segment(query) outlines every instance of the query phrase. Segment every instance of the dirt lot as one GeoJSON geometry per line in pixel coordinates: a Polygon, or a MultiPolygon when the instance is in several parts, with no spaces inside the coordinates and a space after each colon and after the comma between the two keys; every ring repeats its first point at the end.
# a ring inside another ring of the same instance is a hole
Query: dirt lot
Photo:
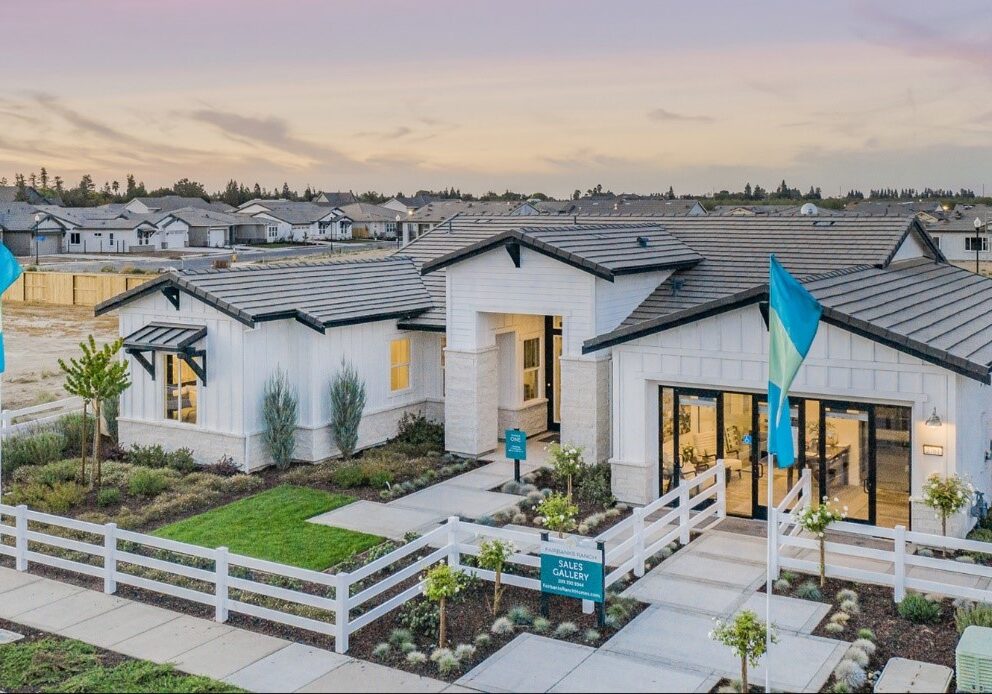
{"type": "Polygon", "coordinates": [[[68,397],[62,387],[62,380],[57,359],[75,356],[79,353],[78,344],[92,333],[99,344],[114,339],[118,336],[118,320],[116,314],[94,318],[92,308],[15,303],[4,303],[2,309],[4,341],[6,353],[6,371],[3,376],[3,407],[10,410],[68,397]]]}

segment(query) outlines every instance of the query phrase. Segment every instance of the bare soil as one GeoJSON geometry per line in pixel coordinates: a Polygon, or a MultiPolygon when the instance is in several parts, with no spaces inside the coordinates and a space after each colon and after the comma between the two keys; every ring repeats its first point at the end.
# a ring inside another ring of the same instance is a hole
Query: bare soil
{"type": "Polygon", "coordinates": [[[118,338],[118,319],[116,315],[94,317],[92,307],[61,306],[23,303],[4,303],[2,309],[4,344],[6,359],[6,371],[3,376],[3,408],[8,409],[26,407],[69,397],[63,389],[63,380],[58,363],[59,358],[67,359],[79,354],[79,343],[92,334],[99,344],[118,338]]]}

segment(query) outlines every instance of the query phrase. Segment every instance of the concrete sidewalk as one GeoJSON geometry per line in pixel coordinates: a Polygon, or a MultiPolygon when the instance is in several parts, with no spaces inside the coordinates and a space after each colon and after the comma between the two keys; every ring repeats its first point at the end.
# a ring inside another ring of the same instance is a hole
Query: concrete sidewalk
{"type": "Polygon", "coordinates": [[[471,691],[444,682],[323,650],[79,587],[0,567],[0,618],[84,642],[132,657],[159,663],[171,663],[183,672],[211,677],[254,692],[422,692],[471,691]]]}

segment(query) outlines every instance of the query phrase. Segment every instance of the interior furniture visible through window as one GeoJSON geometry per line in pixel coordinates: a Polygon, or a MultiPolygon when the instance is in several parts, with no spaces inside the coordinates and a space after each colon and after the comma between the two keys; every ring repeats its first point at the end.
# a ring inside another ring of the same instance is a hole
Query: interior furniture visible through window
{"type": "Polygon", "coordinates": [[[198,383],[196,375],[190,366],[176,354],[165,354],[164,358],[165,362],[165,417],[170,420],[193,424],[197,422],[198,383]]]}
{"type": "Polygon", "coordinates": [[[538,387],[541,363],[540,352],[540,337],[525,339],[523,345],[523,398],[525,402],[539,397],[538,387]]]}
{"type": "Polygon", "coordinates": [[[390,341],[390,387],[391,391],[398,391],[406,389],[410,387],[410,371],[411,355],[410,342],[409,338],[401,338],[390,341]]]}

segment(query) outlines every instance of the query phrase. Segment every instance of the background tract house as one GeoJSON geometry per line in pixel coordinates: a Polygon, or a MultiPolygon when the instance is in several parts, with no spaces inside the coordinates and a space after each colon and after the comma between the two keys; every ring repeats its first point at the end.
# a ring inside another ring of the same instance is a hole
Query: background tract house
{"type": "MultiPolygon", "coordinates": [[[[383,438],[401,410],[416,409],[445,420],[446,445],[452,452],[476,456],[497,449],[503,429],[518,426],[532,436],[559,429],[561,440],[583,446],[587,460],[610,462],[614,494],[624,502],[643,503],[725,458],[729,471],[728,510],[737,516],[765,516],[767,329],[764,321],[768,255],[774,252],[824,305],[823,325],[793,387],[792,416],[799,468],[779,473],[774,494],[781,496],[803,466],[811,469],[818,493],[842,498],[854,520],[886,526],[902,523],[927,532],[936,529],[934,516],[913,501],[930,472],[962,474],[989,492],[992,337],[992,281],[949,264],[915,217],[580,217],[459,215],[408,244],[388,261],[170,275],[101,306],[98,312],[120,308],[122,334],[130,345],[135,384],[122,403],[124,441],[215,442],[197,453],[207,460],[225,451],[250,468],[265,462],[256,449],[261,381],[281,361],[304,393],[301,457],[316,460],[329,452],[322,392],[342,355],[358,363],[374,394],[367,408],[364,444],[383,438]],[[172,336],[155,343],[146,330],[186,330],[206,359],[206,383],[168,355],[179,353],[172,336]],[[132,355],[140,347],[159,375],[153,380],[132,355]],[[337,315],[338,301],[357,305],[337,315]]],[[[967,514],[957,519],[954,533],[964,532],[967,514]]]]}
{"type": "Polygon", "coordinates": [[[239,243],[264,243],[269,221],[243,214],[221,212],[197,208],[181,208],[170,212],[157,221],[156,225],[165,232],[180,232],[188,235],[188,245],[196,247],[224,247],[239,243]]]}
{"type": "Polygon", "coordinates": [[[441,222],[459,214],[494,216],[499,215],[515,216],[536,215],[540,213],[531,203],[515,201],[481,201],[441,200],[429,203],[417,209],[404,219],[402,231],[404,244],[431,230],[441,222]]]}
{"type": "Polygon", "coordinates": [[[405,215],[391,209],[368,203],[358,203],[347,204],[340,208],[345,216],[352,221],[351,234],[355,238],[393,239],[397,238],[398,228],[405,215]]]}
{"type": "Polygon", "coordinates": [[[343,240],[351,238],[351,221],[339,208],[307,202],[301,202],[285,200],[252,200],[240,206],[236,212],[266,221],[266,233],[265,242],[324,240],[343,240]]]}

